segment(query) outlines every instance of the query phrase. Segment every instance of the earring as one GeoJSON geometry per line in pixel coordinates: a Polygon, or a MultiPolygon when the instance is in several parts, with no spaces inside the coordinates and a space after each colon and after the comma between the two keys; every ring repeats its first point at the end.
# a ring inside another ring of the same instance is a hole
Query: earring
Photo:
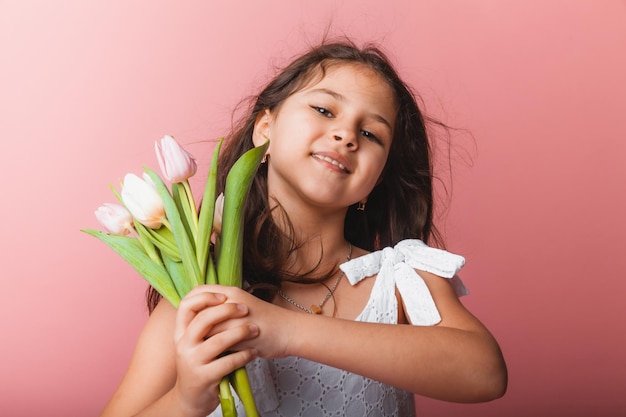
{"type": "Polygon", "coordinates": [[[359,201],[357,207],[357,211],[365,211],[366,203],[366,201],[359,201]]]}
{"type": "Polygon", "coordinates": [[[261,164],[263,164],[267,163],[268,158],[269,154],[266,153],[266,155],[265,153],[261,161],[261,164]]]}

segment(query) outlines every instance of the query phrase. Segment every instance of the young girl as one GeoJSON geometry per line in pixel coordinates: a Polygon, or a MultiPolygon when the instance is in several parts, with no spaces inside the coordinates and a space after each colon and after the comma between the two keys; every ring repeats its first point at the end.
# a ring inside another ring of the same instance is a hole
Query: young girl
{"type": "Polygon", "coordinates": [[[246,207],[244,265],[247,290],[218,286],[200,286],[189,292],[177,310],[154,294],[150,298],[151,313],[125,376],[102,416],[158,415],[193,416],[219,415],[218,385],[221,377],[246,364],[260,414],[264,416],[413,416],[413,393],[455,402],[486,402],[504,395],[507,380],[506,369],[499,347],[488,331],[457,299],[465,290],[456,274],[465,261],[461,257],[425,244],[438,241],[433,223],[433,183],[427,128],[414,97],[378,48],[360,49],[348,42],[323,44],[292,62],[261,91],[249,112],[227,141],[221,156],[220,187],[224,186],[226,172],[242,153],[271,139],[267,154],[257,174],[246,207]]]}

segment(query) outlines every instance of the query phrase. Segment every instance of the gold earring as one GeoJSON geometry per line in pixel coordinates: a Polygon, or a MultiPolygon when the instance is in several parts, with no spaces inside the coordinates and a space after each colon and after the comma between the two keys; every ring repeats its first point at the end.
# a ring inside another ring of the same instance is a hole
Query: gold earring
{"type": "Polygon", "coordinates": [[[357,207],[357,211],[365,211],[366,203],[366,201],[359,201],[357,207]]]}
{"type": "Polygon", "coordinates": [[[267,162],[269,154],[266,153],[266,155],[265,153],[261,161],[261,164],[265,164],[267,162]]]}

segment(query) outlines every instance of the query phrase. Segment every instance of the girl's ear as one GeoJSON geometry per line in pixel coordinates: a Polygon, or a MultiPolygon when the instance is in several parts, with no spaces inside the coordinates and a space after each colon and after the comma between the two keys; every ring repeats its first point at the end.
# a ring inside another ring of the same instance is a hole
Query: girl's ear
{"type": "Polygon", "coordinates": [[[252,137],[253,143],[256,147],[263,145],[270,137],[269,133],[270,129],[270,125],[272,120],[272,116],[269,109],[265,109],[257,115],[255,123],[252,137]]]}

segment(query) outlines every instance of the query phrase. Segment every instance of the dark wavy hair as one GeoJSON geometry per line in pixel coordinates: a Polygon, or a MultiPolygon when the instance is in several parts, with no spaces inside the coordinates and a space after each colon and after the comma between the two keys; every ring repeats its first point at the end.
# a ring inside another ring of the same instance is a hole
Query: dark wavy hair
{"type": "MultiPolygon", "coordinates": [[[[344,230],[345,239],[354,245],[370,251],[393,245],[406,238],[418,238],[429,244],[442,245],[441,238],[433,224],[433,175],[430,146],[426,123],[442,124],[425,116],[418,106],[416,96],[400,78],[387,56],[379,47],[369,44],[361,48],[348,40],[323,43],[297,58],[279,72],[258,95],[252,98],[247,111],[224,141],[219,160],[218,189],[223,190],[227,173],[239,157],[254,146],[252,139],[256,118],[265,109],[278,110],[286,99],[316,79],[321,79],[329,68],[340,65],[362,65],[374,71],[387,82],[396,98],[397,113],[389,155],[380,181],[368,195],[366,211],[359,211],[356,204],[348,208],[344,230]]],[[[274,223],[267,194],[267,167],[262,165],[255,178],[245,206],[244,277],[247,283],[260,291],[254,293],[263,299],[270,300],[283,280],[310,281],[314,270],[296,277],[284,273],[283,268],[288,257],[300,244],[293,239],[293,230],[283,231],[274,223]]],[[[332,272],[316,278],[324,280],[332,272]]],[[[283,218],[288,220],[288,216],[283,212],[283,218]]]]}

